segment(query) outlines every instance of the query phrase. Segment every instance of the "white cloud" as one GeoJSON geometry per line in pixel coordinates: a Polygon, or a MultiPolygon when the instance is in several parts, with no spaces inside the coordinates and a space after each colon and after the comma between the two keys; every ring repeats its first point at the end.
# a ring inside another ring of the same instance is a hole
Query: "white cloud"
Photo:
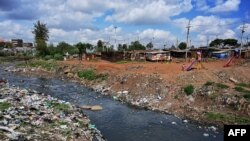
{"type": "MultiPolygon", "coordinates": [[[[228,18],[222,18],[212,15],[210,16],[198,16],[192,19],[190,23],[191,26],[190,31],[190,35],[192,39],[194,44],[198,45],[203,44],[201,45],[206,45],[207,39],[208,37],[211,40],[215,39],[216,37],[224,39],[227,38],[238,38],[238,37],[235,31],[232,30],[232,25],[234,25],[237,20],[238,19],[228,18]]],[[[174,20],[174,24],[182,29],[183,34],[186,34],[186,27],[188,23],[188,19],[184,18],[182,18],[174,20]]]]}
{"type": "Polygon", "coordinates": [[[127,0],[126,7],[119,9],[115,9],[115,13],[112,15],[107,16],[106,19],[108,21],[113,21],[126,23],[139,24],[156,24],[163,23],[168,21],[170,17],[175,16],[180,14],[191,10],[192,8],[191,0],[184,0],[177,2],[176,0],[175,2],[171,0],[156,0],[154,1],[147,0],[143,1],[136,1],[134,2],[128,1],[127,0]]]}
{"type": "Polygon", "coordinates": [[[210,10],[209,8],[209,12],[213,13],[228,12],[232,11],[236,11],[240,8],[239,7],[241,0],[226,0],[225,2],[220,0],[218,1],[216,6],[211,8],[210,10]]]}
{"type": "Polygon", "coordinates": [[[31,32],[32,28],[31,30],[29,27],[21,25],[21,24],[14,23],[13,21],[9,20],[5,21],[0,22],[0,38],[7,40],[9,40],[15,38],[20,38],[24,39],[25,43],[27,41],[31,41],[31,43],[33,39],[31,38],[33,37],[31,32]]]}

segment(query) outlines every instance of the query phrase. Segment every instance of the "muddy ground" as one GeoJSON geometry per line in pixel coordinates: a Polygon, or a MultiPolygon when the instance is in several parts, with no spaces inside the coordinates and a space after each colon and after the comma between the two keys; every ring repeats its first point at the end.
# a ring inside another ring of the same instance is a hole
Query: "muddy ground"
{"type": "Polygon", "coordinates": [[[237,84],[240,83],[249,84],[250,80],[250,60],[241,60],[226,68],[223,67],[227,60],[220,60],[205,62],[202,63],[205,68],[200,70],[195,69],[191,71],[182,71],[181,67],[184,64],[189,66],[190,62],[184,63],[178,63],[174,62],[170,63],[160,62],[123,62],[113,63],[101,60],[87,61],[69,60],[71,61],[65,61],[57,62],[57,68],[52,71],[48,71],[41,67],[30,67],[26,68],[25,73],[21,72],[21,74],[36,75],[41,75],[49,77],[58,76],[63,76],[69,79],[90,87],[104,94],[110,95],[115,99],[138,106],[173,114],[180,117],[191,119],[198,122],[215,124],[220,126],[224,124],[243,124],[250,123],[250,101],[243,95],[250,91],[248,86],[244,87],[244,91],[236,91],[237,84]],[[97,74],[101,74],[108,77],[104,79],[86,80],[87,79],[77,77],[80,71],[92,69],[97,74]],[[184,88],[190,84],[194,86],[194,92],[188,96],[184,91],[184,88]]]}

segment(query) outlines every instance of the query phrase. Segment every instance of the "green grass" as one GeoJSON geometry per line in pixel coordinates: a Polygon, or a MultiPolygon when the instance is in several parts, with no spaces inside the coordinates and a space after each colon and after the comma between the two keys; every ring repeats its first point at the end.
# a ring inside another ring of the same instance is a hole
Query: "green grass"
{"type": "Polygon", "coordinates": [[[226,89],[230,87],[226,85],[221,83],[217,83],[216,86],[221,89],[226,89]]]}
{"type": "Polygon", "coordinates": [[[49,71],[56,69],[57,69],[58,65],[56,62],[56,61],[51,60],[47,61],[43,60],[32,60],[30,61],[26,64],[27,63],[19,64],[19,66],[25,66],[37,68],[37,67],[41,67],[49,71]]]}
{"type": "Polygon", "coordinates": [[[0,111],[6,110],[7,109],[11,107],[11,104],[7,102],[0,102],[0,111]]]}
{"type": "Polygon", "coordinates": [[[238,83],[237,86],[242,87],[250,88],[250,83],[238,83]]]}
{"type": "Polygon", "coordinates": [[[129,61],[122,60],[122,61],[115,62],[118,64],[122,64],[129,63],[129,61]]]}
{"type": "Polygon", "coordinates": [[[103,80],[107,80],[108,76],[108,74],[99,74],[97,75],[94,70],[88,69],[90,70],[87,70],[79,71],[77,74],[79,78],[83,78],[89,80],[97,80],[95,79],[103,80]]]}
{"type": "Polygon", "coordinates": [[[186,94],[187,95],[191,95],[194,91],[194,86],[190,84],[191,85],[188,85],[184,87],[184,91],[186,94]]]}
{"type": "Polygon", "coordinates": [[[249,101],[250,101],[250,91],[243,88],[244,87],[236,86],[234,89],[239,92],[243,94],[243,97],[249,101]]]}
{"type": "Polygon", "coordinates": [[[80,71],[77,73],[79,78],[83,78],[89,80],[94,80],[98,77],[97,76],[93,70],[82,70],[84,71],[80,71]]]}
{"type": "Polygon", "coordinates": [[[239,86],[236,86],[234,89],[239,92],[245,92],[245,89],[239,86]]]}
{"type": "Polygon", "coordinates": [[[210,120],[211,121],[220,121],[226,123],[239,123],[241,124],[250,123],[250,118],[239,116],[237,116],[226,114],[211,112],[209,112],[205,114],[206,119],[210,120]]]}
{"type": "Polygon", "coordinates": [[[205,86],[209,86],[214,84],[215,83],[211,81],[207,81],[204,85],[205,86]]]}
{"type": "Polygon", "coordinates": [[[56,103],[49,101],[47,101],[46,104],[48,106],[55,109],[55,110],[59,111],[68,112],[70,110],[70,106],[68,104],[60,103],[56,103]]]}

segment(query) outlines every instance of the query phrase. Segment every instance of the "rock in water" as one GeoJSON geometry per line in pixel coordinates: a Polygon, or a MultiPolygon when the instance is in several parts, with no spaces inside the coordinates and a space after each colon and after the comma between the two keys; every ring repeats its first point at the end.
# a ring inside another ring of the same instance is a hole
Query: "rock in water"
{"type": "Polygon", "coordinates": [[[92,106],[91,109],[93,111],[98,111],[104,109],[99,105],[94,105],[96,106],[92,106]]]}

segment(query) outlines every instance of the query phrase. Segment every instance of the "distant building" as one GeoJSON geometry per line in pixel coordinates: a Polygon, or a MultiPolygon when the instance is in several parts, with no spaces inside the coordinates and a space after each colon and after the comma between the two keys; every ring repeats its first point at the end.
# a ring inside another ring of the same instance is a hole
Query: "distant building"
{"type": "Polygon", "coordinates": [[[21,39],[12,39],[11,42],[13,47],[23,47],[23,40],[21,39]]]}
{"type": "Polygon", "coordinates": [[[33,43],[29,42],[24,42],[23,45],[23,47],[33,47],[33,43]]]}

